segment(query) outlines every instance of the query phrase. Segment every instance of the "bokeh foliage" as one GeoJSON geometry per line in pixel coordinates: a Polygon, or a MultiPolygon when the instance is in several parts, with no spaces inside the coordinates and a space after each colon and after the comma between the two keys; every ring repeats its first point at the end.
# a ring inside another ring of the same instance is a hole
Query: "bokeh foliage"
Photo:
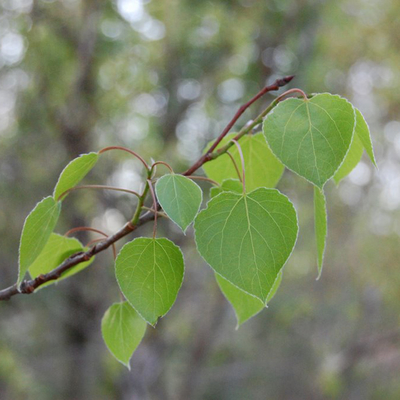
{"type": "MultiPolygon", "coordinates": [[[[62,168],[77,155],[111,145],[129,146],[147,158],[164,159],[180,171],[198,156],[208,141],[217,135],[242,102],[278,76],[296,74],[294,84],[309,93],[329,91],[349,98],[365,115],[373,136],[379,171],[373,171],[366,158],[337,188],[328,184],[329,238],[323,277],[316,283],[316,260],[313,251],[313,189],[287,171],[278,187],[296,202],[300,218],[299,243],[285,270],[281,287],[267,310],[236,331],[234,313],[220,293],[211,272],[174,225],[160,220],[160,229],[183,248],[188,269],[174,309],[147,336],[134,355],[131,374],[110,358],[99,334],[101,318],[110,303],[118,301],[118,287],[112,283],[112,254],[103,254],[83,273],[28,298],[21,296],[0,305],[0,390],[3,399],[105,399],[109,398],[168,399],[263,399],[267,398],[348,399],[398,399],[400,395],[399,309],[400,161],[399,82],[400,42],[395,34],[400,16],[400,6],[396,0],[251,0],[201,1],[179,0],[158,1],[128,0],[4,0],[0,6],[0,287],[4,287],[16,281],[18,242],[24,218],[38,200],[51,193],[62,168]]],[[[66,198],[57,233],[85,224],[111,232],[121,226],[134,210],[131,197],[82,191],[66,198]]],[[[140,164],[128,157],[108,154],[85,179],[88,183],[115,184],[138,191],[142,174],[140,164]]],[[[255,117],[271,96],[246,112],[240,123],[255,117]]],[[[145,227],[139,235],[150,234],[151,227],[145,227]]],[[[94,237],[78,236],[84,244],[94,237]]]]}

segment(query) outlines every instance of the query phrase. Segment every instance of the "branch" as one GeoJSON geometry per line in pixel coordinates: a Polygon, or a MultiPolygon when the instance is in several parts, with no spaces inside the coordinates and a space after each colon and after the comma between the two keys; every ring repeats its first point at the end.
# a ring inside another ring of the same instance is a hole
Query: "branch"
{"type": "MultiPolygon", "coordinates": [[[[0,291],[0,301],[4,300],[8,300],[12,297],[19,294],[31,294],[40,286],[50,281],[59,279],[64,272],[81,263],[89,260],[95,255],[105,250],[119,240],[132,232],[142,225],[154,219],[156,214],[149,212],[139,217],[143,206],[144,200],[149,190],[149,184],[147,180],[143,194],[139,198],[139,203],[133,219],[125,224],[120,230],[94,246],[86,252],[80,252],[73,255],[68,258],[55,269],[46,274],[42,274],[35,278],[30,280],[24,280],[18,289],[18,283],[0,291]]],[[[213,152],[238,119],[248,107],[265,94],[271,91],[277,90],[291,81],[294,76],[289,76],[281,79],[277,79],[272,85],[267,86],[249,101],[240,107],[236,114],[210,148],[205,154],[186,171],[182,174],[189,177],[205,163],[216,158],[228,150],[235,142],[229,143],[217,151],[213,152]]],[[[242,129],[234,139],[237,140],[252,129],[261,122],[263,117],[278,103],[275,100],[264,112],[260,114],[254,122],[242,129]]],[[[148,170],[148,176],[152,172],[148,170]]]]}
{"type": "Polygon", "coordinates": [[[233,118],[228,124],[206,153],[191,167],[182,174],[185,175],[191,175],[198,169],[206,162],[210,160],[209,157],[211,153],[215,150],[218,145],[222,140],[228,133],[235,123],[248,107],[249,107],[262,96],[271,91],[277,90],[291,81],[295,76],[288,76],[281,79],[277,79],[273,84],[265,87],[256,95],[250,100],[239,108],[233,118]]]}

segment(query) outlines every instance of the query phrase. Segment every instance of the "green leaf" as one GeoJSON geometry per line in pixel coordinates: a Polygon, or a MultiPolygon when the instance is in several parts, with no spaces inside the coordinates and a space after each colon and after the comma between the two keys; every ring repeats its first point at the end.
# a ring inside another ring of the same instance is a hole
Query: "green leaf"
{"type": "Polygon", "coordinates": [[[219,194],[227,191],[229,192],[242,193],[243,189],[242,188],[242,184],[239,180],[233,179],[228,179],[223,181],[219,187],[212,187],[210,190],[210,198],[214,197],[219,194]]]}
{"type": "Polygon", "coordinates": [[[179,247],[169,240],[165,238],[156,239],[148,238],[137,238],[123,246],[116,260],[116,276],[122,292],[128,301],[143,318],[150,324],[154,326],[158,318],[163,316],[167,313],[174,303],[183,280],[184,268],[183,256],[179,247]]]}
{"type": "Polygon", "coordinates": [[[357,123],[356,130],[357,134],[363,145],[371,161],[374,165],[376,167],[377,167],[372,144],[369,127],[360,111],[357,108],[355,109],[356,113],[357,123]]]}
{"type": "Polygon", "coordinates": [[[336,184],[339,184],[341,180],[347,176],[355,167],[361,159],[364,149],[363,144],[359,138],[355,133],[352,143],[348,152],[343,162],[340,167],[335,174],[333,178],[336,184]]]}
{"type": "Polygon", "coordinates": [[[356,121],[354,108],[348,101],[338,96],[329,94],[318,94],[308,100],[291,98],[281,102],[266,117],[263,124],[264,133],[271,149],[284,165],[320,188],[334,175],[345,158],[351,143],[356,121]]]}
{"type": "MultiPolygon", "coordinates": [[[[42,274],[46,274],[57,267],[65,260],[72,255],[78,252],[87,251],[78,239],[62,236],[52,232],[45,246],[42,251],[33,263],[30,265],[28,270],[32,278],[34,278],[42,274]]],[[[94,256],[88,261],[77,265],[61,274],[59,279],[50,281],[40,286],[39,289],[57,282],[77,273],[89,266],[94,261],[94,256]]]]}
{"type": "Polygon", "coordinates": [[[318,258],[317,256],[318,266],[318,275],[317,279],[319,279],[321,275],[323,266],[323,261],[326,243],[327,229],[327,219],[326,202],[324,192],[318,188],[314,186],[314,201],[315,223],[315,230],[316,236],[317,250],[318,258]]]}
{"type": "Polygon", "coordinates": [[[102,335],[105,343],[113,356],[130,370],[130,366],[129,362],[132,355],[140,343],[146,331],[146,323],[127,302],[113,304],[105,313],[101,323],[102,335]]]}
{"type": "Polygon", "coordinates": [[[97,162],[98,158],[98,153],[91,152],[87,154],[83,154],[71,161],[64,169],[61,173],[58,181],[54,190],[53,196],[55,200],[58,200],[59,196],[79,183],[87,174],[94,166],[97,162]]]}
{"type": "Polygon", "coordinates": [[[210,266],[225,279],[246,292],[258,298],[265,304],[278,274],[291,254],[296,241],[298,229],[296,211],[288,198],[275,189],[259,188],[248,194],[244,195],[228,192],[222,193],[208,202],[207,208],[199,213],[195,221],[195,235],[198,251],[210,266]]]}
{"type": "MultiPolygon", "coordinates": [[[[263,303],[257,298],[248,294],[217,274],[215,274],[217,282],[222,292],[226,298],[231,304],[235,312],[237,320],[237,325],[236,329],[245,322],[260,312],[265,307],[263,303]]],[[[268,295],[266,303],[267,303],[272,299],[280,285],[282,278],[282,270],[278,275],[268,295]]]]}
{"type": "Polygon", "coordinates": [[[352,143],[348,152],[342,164],[337,172],[335,173],[334,178],[335,183],[337,184],[352,171],[361,159],[365,147],[365,149],[375,167],[376,165],[369,129],[367,123],[358,109],[355,109],[356,113],[356,125],[355,132],[352,143]]]}
{"type": "Polygon", "coordinates": [[[18,284],[22,281],[29,267],[37,258],[45,246],[58,220],[61,209],[61,204],[55,201],[54,198],[49,196],[38,203],[25,220],[21,236],[19,250],[19,267],[18,284]]]}
{"type": "MultiPolygon", "coordinates": [[[[238,140],[244,156],[246,179],[246,187],[249,192],[260,187],[272,188],[276,186],[280,179],[284,170],[284,166],[279,161],[272,153],[261,132],[253,135],[247,135],[238,140]]],[[[231,159],[226,153],[213,160],[204,164],[203,168],[208,177],[220,183],[229,178],[238,178],[237,172],[231,159]]],[[[229,149],[238,166],[241,171],[241,158],[235,145],[229,149]]],[[[217,149],[228,143],[237,134],[233,133],[228,135],[222,140],[217,149]]],[[[207,147],[211,147],[211,142],[207,147]]]]}
{"type": "Polygon", "coordinates": [[[199,186],[190,179],[184,176],[175,174],[167,174],[157,180],[155,187],[157,198],[163,209],[170,219],[174,222],[185,232],[187,228],[194,219],[200,208],[202,200],[202,192],[199,186]]]}

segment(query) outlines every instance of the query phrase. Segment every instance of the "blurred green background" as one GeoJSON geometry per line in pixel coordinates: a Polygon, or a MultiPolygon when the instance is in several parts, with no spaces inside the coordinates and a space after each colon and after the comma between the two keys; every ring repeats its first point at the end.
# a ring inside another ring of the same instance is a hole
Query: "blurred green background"
{"type": "MultiPolygon", "coordinates": [[[[113,0],[2,0],[0,6],[0,285],[1,289],[16,281],[19,237],[24,219],[37,202],[51,193],[62,167],[79,154],[111,145],[128,146],[147,158],[164,159],[180,172],[197,158],[208,141],[217,136],[241,104],[278,77],[295,73],[296,77],[289,87],[299,87],[309,93],[327,91],[345,96],[363,112],[370,126],[379,168],[377,172],[366,158],[337,189],[331,181],[326,187],[329,214],[328,239],[323,276],[318,282],[313,227],[312,186],[287,171],[278,187],[293,200],[299,213],[300,231],[296,249],[285,268],[282,286],[268,308],[236,331],[234,312],[220,293],[211,270],[195,252],[192,229],[185,238],[170,222],[160,220],[159,235],[167,235],[183,248],[186,261],[186,278],[175,305],[154,330],[150,328],[132,360],[130,373],[109,355],[99,333],[102,315],[112,302],[119,300],[111,250],[98,256],[93,265],[81,274],[29,297],[17,296],[0,304],[0,400],[57,399],[197,400],[291,399],[400,399],[400,242],[400,79],[400,3],[396,0],[113,0]]],[[[132,215],[136,200],[121,194],[81,191],[68,196],[56,231],[62,233],[75,226],[88,225],[112,233],[132,215]]],[[[142,179],[140,164],[125,154],[107,153],[85,181],[90,183],[111,184],[138,190],[142,179]]],[[[274,98],[272,93],[245,113],[237,126],[243,126],[274,98]]],[[[142,236],[151,233],[150,223],[136,234],[142,236]]],[[[80,235],[85,243],[94,237],[80,235]]]]}

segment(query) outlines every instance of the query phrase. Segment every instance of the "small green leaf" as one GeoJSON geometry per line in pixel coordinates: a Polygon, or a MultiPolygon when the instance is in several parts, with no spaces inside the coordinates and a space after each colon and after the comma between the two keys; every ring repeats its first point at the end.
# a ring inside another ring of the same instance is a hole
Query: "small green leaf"
{"type": "Polygon", "coordinates": [[[123,246],[116,260],[116,277],[122,292],[128,301],[143,318],[150,324],[154,326],[158,318],[163,316],[167,313],[174,303],[183,280],[184,268],[183,256],[179,247],[169,240],[165,238],[154,239],[150,238],[137,238],[123,246]]]}
{"type": "MultiPolygon", "coordinates": [[[[272,153],[268,146],[262,133],[259,133],[251,135],[247,135],[238,140],[244,156],[246,179],[246,187],[249,192],[260,187],[272,188],[276,186],[280,179],[284,170],[284,166],[281,163],[272,153]]],[[[203,168],[209,178],[221,183],[228,178],[238,178],[237,172],[231,159],[226,153],[213,160],[204,164],[203,168]]],[[[241,171],[241,160],[236,146],[232,146],[229,150],[235,160],[238,167],[241,171]]],[[[237,134],[233,133],[228,135],[222,140],[217,149],[228,143],[237,134]]],[[[211,147],[211,142],[207,147],[211,147]]]]}
{"type": "Polygon", "coordinates": [[[101,323],[102,335],[105,343],[113,356],[130,370],[130,366],[129,362],[132,355],[140,343],[146,331],[146,323],[127,302],[113,304],[105,313],[101,323]]]}
{"type": "Polygon", "coordinates": [[[338,96],[329,94],[318,94],[308,100],[291,98],[281,102],[266,117],[263,124],[263,130],[271,150],[285,166],[314,184],[320,188],[334,175],[345,158],[351,143],[356,124],[355,111],[352,105],[346,100],[338,96]]]}
{"type": "Polygon", "coordinates": [[[174,222],[185,232],[187,228],[194,219],[198,212],[202,201],[202,192],[199,186],[190,179],[184,176],[175,174],[167,174],[160,178],[156,183],[155,188],[158,201],[169,218],[174,222]]]}
{"type": "Polygon", "coordinates": [[[318,275],[317,279],[319,279],[321,275],[323,266],[323,261],[326,243],[327,229],[327,219],[326,202],[324,192],[318,188],[314,186],[314,201],[315,223],[315,228],[318,259],[317,257],[318,265],[318,275]]]}
{"type": "Polygon", "coordinates": [[[296,211],[288,198],[275,189],[259,188],[248,194],[242,195],[230,192],[224,192],[209,201],[206,209],[199,213],[195,221],[195,235],[198,251],[210,266],[221,276],[242,290],[258,298],[265,304],[269,294],[279,273],[289,257],[296,242],[298,229],[296,211]]]}
{"type": "Polygon", "coordinates": [[[45,246],[58,220],[61,209],[61,204],[55,201],[54,198],[49,196],[45,198],[37,204],[25,220],[21,236],[19,250],[19,267],[18,284],[22,281],[29,267],[37,258],[45,246]]]}
{"type": "Polygon", "coordinates": [[[54,190],[53,196],[55,200],[58,200],[59,196],[79,183],[87,174],[94,166],[97,162],[98,158],[98,153],[91,152],[87,154],[83,154],[71,161],[64,169],[61,173],[58,181],[54,190]]]}
{"type": "Polygon", "coordinates": [[[341,180],[347,176],[355,167],[361,159],[364,149],[363,144],[359,138],[355,133],[352,143],[348,152],[343,162],[340,167],[335,174],[333,178],[336,184],[339,184],[341,180]]]}
{"type": "MultiPolygon", "coordinates": [[[[30,265],[28,270],[32,278],[34,278],[42,274],[46,274],[60,265],[65,260],[72,255],[78,252],[81,252],[86,250],[78,239],[62,236],[52,232],[45,246],[42,251],[33,263],[30,265]]],[[[88,261],[77,265],[61,274],[59,279],[50,281],[40,286],[37,290],[49,285],[55,283],[79,272],[89,266],[94,261],[94,256],[88,261]]]]}
{"type": "Polygon", "coordinates": [[[219,194],[227,191],[229,192],[242,193],[243,189],[242,188],[242,184],[239,180],[233,179],[228,179],[223,181],[219,187],[212,187],[210,190],[210,198],[214,197],[219,194]]]}
{"type": "Polygon", "coordinates": [[[356,108],[356,112],[357,122],[356,131],[371,161],[374,165],[376,167],[377,167],[372,144],[369,127],[360,111],[356,108]]]}

